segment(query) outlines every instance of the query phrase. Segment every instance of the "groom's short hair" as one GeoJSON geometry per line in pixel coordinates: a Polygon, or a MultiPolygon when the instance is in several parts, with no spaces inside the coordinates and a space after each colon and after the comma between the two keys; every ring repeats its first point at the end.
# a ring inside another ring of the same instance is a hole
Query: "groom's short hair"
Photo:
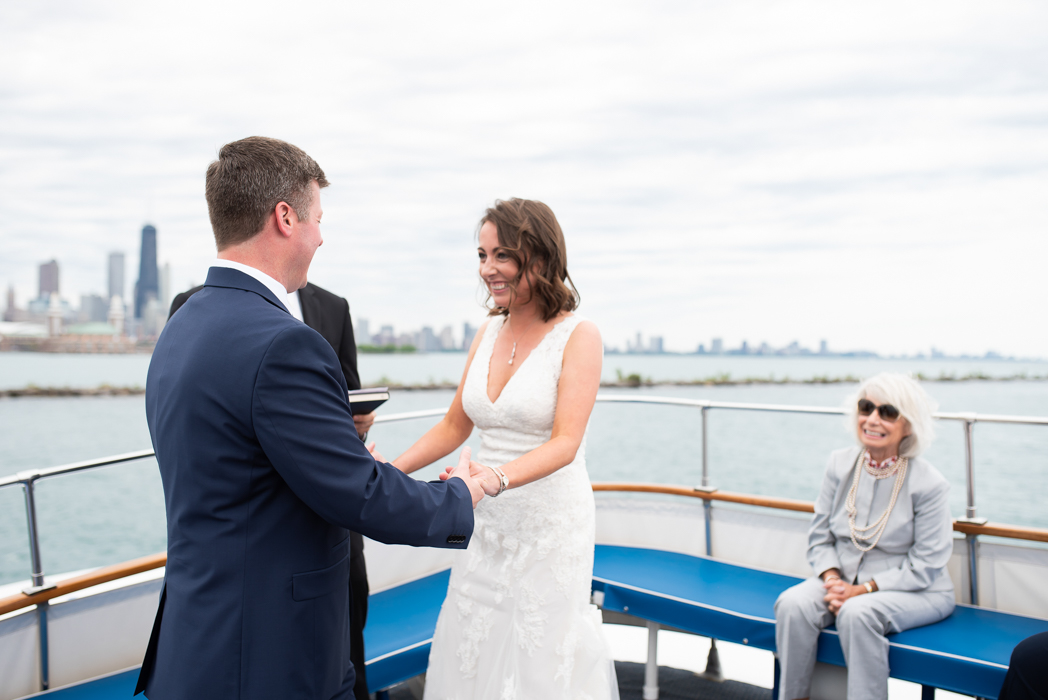
{"type": "Polygon", "coordinates": [[[299,147],[277,139],[253,136],[226,144],[220,149],[217,160],[211,163],[207,170],[205,191],[211,223],[219,251],[252,238],[263,229],[269,216],[280,201],[288,204],[299,218],[305,218],[312,204],[311,182],[316,181],[321,189],[329,184],[321,167],[299,147]]]}

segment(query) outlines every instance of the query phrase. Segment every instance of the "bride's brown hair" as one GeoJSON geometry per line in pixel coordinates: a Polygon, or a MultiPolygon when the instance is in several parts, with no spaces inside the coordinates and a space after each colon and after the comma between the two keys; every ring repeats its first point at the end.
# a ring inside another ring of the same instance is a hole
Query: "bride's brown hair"
{"type": "MultiPolygon", "coordinates": [[[[519,265],[518,274],[510,281],[511,299],[515,299],[517,286],[527,270],[531,271],[528,280],[532,298],[538,306],[543,321],[549,321],[563,311],[573,311],[580,304],[580,296],[567,271],[566,245],[561,227],[551,209],[540,201],[513,198],[509,200],[496,200],[495,205],[487,209],[477,229],[489,221],[496,226],[499,247],[519,265]]],[[[509,307],[496,307],[489,310],[489,315],[508,315],[509,307]]]]}

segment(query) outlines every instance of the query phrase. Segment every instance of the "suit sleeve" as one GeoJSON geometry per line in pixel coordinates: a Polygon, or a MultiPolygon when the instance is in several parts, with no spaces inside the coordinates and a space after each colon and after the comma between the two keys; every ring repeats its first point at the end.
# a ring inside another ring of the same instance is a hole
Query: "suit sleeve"
{"type": "Polygon", "coordinates": [[[819,494],[814,506],[814,515],[809,529],[807,558],[816,576],[831,568],[841,569],[841,565],[836,550],[836,538],[832,531],[830,524],[834,500],[840,484],[839,475],[835,471],[834,456],[830,457],[819,494]]]}
{"type": "Polygon", "coordinates": [[[464,548],[473,532],[472,502],[467,486],[459,479],[429,483],[417,481],[389,465],[374,461],[356,434],[337,357],[323,337],[305,325],[296,325],[280,333],[267,349],[256,378],[252,409],[255,433],[270,462],[296,495],[326,521],[386,543],[464,548]]]}

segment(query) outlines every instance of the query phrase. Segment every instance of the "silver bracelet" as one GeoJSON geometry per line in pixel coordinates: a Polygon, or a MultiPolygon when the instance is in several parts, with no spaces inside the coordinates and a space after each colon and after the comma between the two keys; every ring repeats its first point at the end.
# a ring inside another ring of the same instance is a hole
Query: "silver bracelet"
{"type": "Polygon", "coordinates": [[[492,495],[491,497],[496,497],[502,494],[509,486],[509,480],[501,468],[497,467],[489,467],[499,479],[500,486],[498,492],[492,495]]]}

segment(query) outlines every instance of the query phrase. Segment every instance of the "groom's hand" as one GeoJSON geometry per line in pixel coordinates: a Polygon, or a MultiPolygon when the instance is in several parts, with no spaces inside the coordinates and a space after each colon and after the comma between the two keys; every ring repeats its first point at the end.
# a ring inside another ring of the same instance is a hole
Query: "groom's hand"
{"type": "Polygon", "coordinates": [[[470,463],[471,447],[465,447],[460,454],[458,465],[454,467],[448,467],[445,472],[439,475],[440,480],[446,480],[452,478],[460,478],[466,483],[471,495],[473,507],[476,508],[476,506],[485,495],[481,484],[471,475],[470,463]]]}

